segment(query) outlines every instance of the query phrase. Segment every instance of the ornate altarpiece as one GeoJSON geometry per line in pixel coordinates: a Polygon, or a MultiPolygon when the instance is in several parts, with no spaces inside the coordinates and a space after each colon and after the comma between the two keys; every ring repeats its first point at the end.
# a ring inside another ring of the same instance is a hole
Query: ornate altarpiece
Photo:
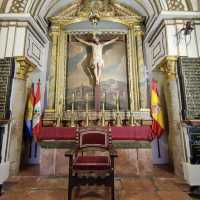
{"type": "MultiPolygon", "coordinates": [[[[59,15],[50,18],[51,26],[50,34],[52,41],[51,60],[49,76],[48,105],[48,107],[45,111],[43,121],[54,122],[60,123],[60,121],[70,121],[71,111],[65,109],[66,108],[67,66],[67,59],[68,49],[66,48],[69,36],[78,33],[78,31],[67,31],[67,26],[78,23],[84,22],[88,22],[88,17],[92,10],[93,11],[97,12],[101,21],[105,21],[122,24],[127,27],[127,31],[125,32],[118,30],[115,31],[111,30],[108,32],[112,35],[120,35],[126,34],[127,58],[127,67],[128,75],[127,75],[129,95],[129,112],[134,113],[145,120],[145,118],[149,119],[149,109],[144,110],[142,109],[147,108],[147,86],[145,78],[145,71],[143,51],[142,45],[143,27],[144,18],[140,16],[130,8],[121,4],[106,0],[98,0],[94,1],[90,0],[79,0],[65,8],[61,11],[59,15]]],[[[92,120],[99,118],[94,111],[90,111],[90,116],[88,117],[92,120]]],[[[106,114],[107,119],[114,118],[110,110],[106,114]]],[[[122,119],[127,116],[127,112],[125,113],[120,113],[122,119]]],[[[81,116],[78,110],[79,116],[76,120],[83,119],[84,113],[81,116]]],[[[98,30],[103,35],[105,30],[98,30]]],[[[93,33],[89,30],[83,34],[93,33]]]]}

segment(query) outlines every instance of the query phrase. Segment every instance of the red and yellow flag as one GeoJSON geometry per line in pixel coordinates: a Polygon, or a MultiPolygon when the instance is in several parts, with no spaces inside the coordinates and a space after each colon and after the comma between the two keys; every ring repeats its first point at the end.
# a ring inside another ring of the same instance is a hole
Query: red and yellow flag
{"type": "Polygon", "coordinates": [[[160,100],[158,95],[157,82],[156,80],[152,80],[151,85],[151,112],[153,120],[152,123],[152,130],[155,137],[160,137],[164,130],[164,121],[163,112],[160,104],[160,100]]]}

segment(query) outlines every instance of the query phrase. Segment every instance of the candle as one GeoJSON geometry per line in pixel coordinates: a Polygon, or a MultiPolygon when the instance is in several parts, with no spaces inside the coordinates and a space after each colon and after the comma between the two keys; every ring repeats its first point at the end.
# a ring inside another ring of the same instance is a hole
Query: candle
{"type": "Polygon", "coordinates": [[[86,112],[88,112],[88,93],[86,93],[86,112]]]}
{"type": "Polygon", "coordinates": [[[102,102],[102,112],[106,111],[105,110],[105,104],[106,103],[102,102]]]}
{"type": "Polygon", "coordinates": [[[71,109],[73,114],[74,110],[74,104],[75,96],[73,92],[72,97],[72,108],[71,109]]]}
{"type": "Polygon", "coordinates": [[[103,102],[105,102],[106,94],[107,93],[103,93],[103,102]]]}
{"type": "Polygon", "coordinates": [[[103,93],[102,108],[103,113],[105,110],[105,103],[106,93],[103,93]]]}
{"type": "Polygon", "coordinates": [[[119,112],[119,92],[117,92],[116,101],[117,112],[119,112]]]}
{"type": "Polygon", "coordinates": [[[88,102],[88,93],[86,93],[86,102],[88,102]]]}

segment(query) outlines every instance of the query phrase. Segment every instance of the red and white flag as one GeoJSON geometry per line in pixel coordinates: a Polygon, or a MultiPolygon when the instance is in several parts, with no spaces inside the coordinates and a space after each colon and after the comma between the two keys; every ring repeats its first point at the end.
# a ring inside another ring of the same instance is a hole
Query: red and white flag
{"type": "Polygon", "coordinates": [[[38,80],[37,85],[37,87],[35,97],[34,111],[33,116],[33,131],[32,129],[33,135],[36,141],[38,141],[40,137],[41,125],[42,127],[41,118],[41,113],[42,115],[41,108],[41,102],[40,85],[40,80],[38,80]]]}

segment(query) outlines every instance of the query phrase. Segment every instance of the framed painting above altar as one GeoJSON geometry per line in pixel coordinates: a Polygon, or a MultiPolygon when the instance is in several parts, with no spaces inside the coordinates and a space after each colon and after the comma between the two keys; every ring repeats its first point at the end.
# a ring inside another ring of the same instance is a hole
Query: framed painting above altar
{"type": "MultiPolygon", "coordinates": [[[[120,99],[120,110],[128,110],[129,104],[127,74],[127,61],[126,38],[126,34],[120,36],[118,40],[112,44],[108,45],[103,48],[103,56],[104,66],[102,72],[100,84],[101,90],[101,101],[105,100],[105,110],[112,110],[116,108],[116,96],[119,95],[120,99]]],[[[89,109],[92,110],[94,109],[94,81],[91,74],[90,70],[88,70],[90,65],[90,61],[92,54],[92,50],[90,46],[87,46],[77,41],[73,36],[74,35],[69,35],[68,41],[67,70],[66,103],[67,110],[71,109],[72,97],[74,93],[75,110],[84,110],[85,108],[86,96],[89,104],[89,109]]],[[[100,42],[105,42],[117,36],[115,35],[105,35],[103,34],[99,36],[100,42]]],[[[89,41],[91,40],[91,34],[80,35],[82,39],[89,41]]]]}

